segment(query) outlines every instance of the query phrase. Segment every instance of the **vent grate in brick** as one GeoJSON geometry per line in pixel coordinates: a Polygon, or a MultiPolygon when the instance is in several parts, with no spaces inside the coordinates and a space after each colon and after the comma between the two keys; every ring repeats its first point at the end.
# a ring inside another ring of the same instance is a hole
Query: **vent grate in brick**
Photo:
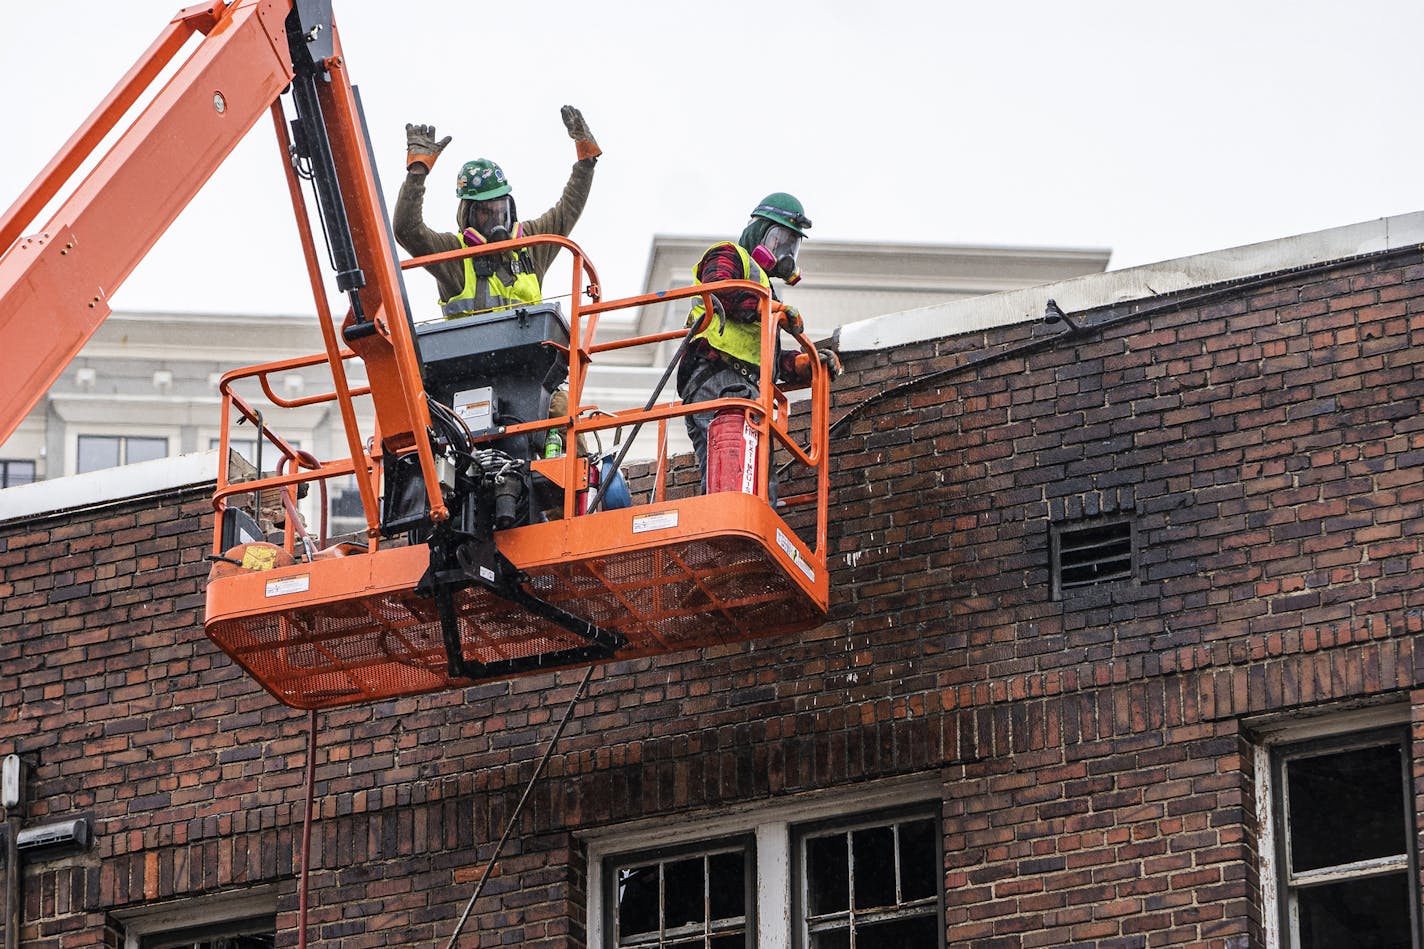
{"type": "Polygon", "coordinates": [[[1054,596],[1060,596],[1066,591],[1129,579],[1134,576],[1132,526],[1130,520],[1113,520],[1057,526],[1053,532],[1053,570],[1054,596]]]}

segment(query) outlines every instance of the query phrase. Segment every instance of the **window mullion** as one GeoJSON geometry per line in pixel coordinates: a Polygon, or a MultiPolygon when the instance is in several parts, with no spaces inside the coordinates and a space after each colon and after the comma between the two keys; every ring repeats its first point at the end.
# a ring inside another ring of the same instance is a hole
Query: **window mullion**
{"type": "Polygon", "coordinates": [[[895,823],[892,827],[892,852],[894,880],[894,897],[897,906],[903,906],[905,902],[902,889],[900,844],[901,846],[900,823],[895,823]]]}
{"type": "Polygon", "coordinates": [[[847,901],[849,928],[849,949],[857,949],[857,918],[855,897],[856,893],[856,855],[854,845],[854,831],[846,831],[847,873],[848,888],[847,901]]]}
{"type": "Polygon", "coordinates": [[[1287,881],[1291,887],[1302,887],[1343,880],[1366,878],[1383,874],[1408,870],[1408,854],[1401,854],[1392,856],[1378,858],[1290,874],[1287,881]]]}
{"type": "Polygon", "coordinates": [[[658,867],[658,943],[659,949],[665,946],[667,935],[666,888],[665,863],[659,862],[658,867]]]}

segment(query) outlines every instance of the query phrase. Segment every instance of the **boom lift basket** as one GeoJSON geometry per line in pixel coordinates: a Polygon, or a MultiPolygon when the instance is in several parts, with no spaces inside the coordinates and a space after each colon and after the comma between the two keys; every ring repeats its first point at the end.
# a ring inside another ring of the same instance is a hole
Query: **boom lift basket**
{"type": "MultiPolygon", "coordinates": [[[[793,565],[785,551],[768,549],[767,536],[791,544],[772,509],[752,496],[728,493],[501,531],[500,545],[528,575],[528,587],[542,599],[627,637],[627,645],[608,658],[634,658],[812,628],[823,620],[824,571],[812,566],[806,552],[793,565]],[[610,534],[632,539],[649,520],[669,525],[626,549],[608,545],[610,534]],[[540,551],[538,558],[520,562],[525,551],[540,551]]],[[[429,561],[424,546],[411,546],[215,579],[209,585],[207,633],[280,701],[299,708],[328,707],[467,685],[470,681],[449,675],[438,613],[432,601],[413,593],[429,561]]],[[[481,588],[472,586],[457,594],[460,640],[466,657],[486,666],[489,680],[591,661],[597,657],[577,635],[481,588]]]]}
{"type": "MultiPolygon", "coordinates": [[[[683,338],[677,331],[592,346],[598,313],[699,296],[709,288],[697,287],[609,302],[581,304],[575,292],[568,329],[551,307],[513,308],[478,317],[416,327],[427,392],[436,400],[487,387],[492,391],[492,425],[470,432],[476,445],[506,443],[531,452],[554,426],[566,428],[566,444],[639,422],[662,427],[695,410],[742,409],[764,441],[801,464],[810,492],[784,499],[788,509],[806,508],[799,532],[766,500],[771,452],[760,452],[755,494],[735,491],[666,498],[667,459],[657,459],[652,496],[642,490],[631,507],[578,514],[578,497],[588,491],[588,461],[573,453],[530,461],[536,478],[550,481],[565,516],[496,530],[493,543],[525,602],[516,602],[477,582],[461,584],[452,596],[461,668],[452,662],[437,603],[418,590],[432,562],[418,529],[408,542],[381,543],[381,524],[368,524],[372,545],[365,552],[298,556],[269,570],[253,571],[219,563],[208,586],[207,634],[282,702],[301,708],[328,707],[443,689],[549,669],[730,643],[812,628],[824,620],[829,593],[825,565],[827,377],[817,360],[801,445],[788,428],[790,409],[784,394],[769,384],[758,402],[733,398],[686,407],[674,398],[646,409],[599,415],[581,401],[588,367],[600,353],[683,338]],[[561,381],[566,366],[569,380],[570,417],[547,419],[547,393],[561,381]]],[[[291,471],[256,483],[221,483],[215,502],[222,509],[241,493],[274,488],[291,493],[297,484],[371,466],[362,489],[374,489],[384,460],[387,491],[394,466],[390,457],[304,469],[300,452],[291,452],[291,471]]],[[[231,413],[256,414],[231,391],[241,378],[256,376],[270,395],[278,388],[265,380],[290,366],[273,364],[231,374],[222,385],[231,413]]],[[[567,245],[594,287],[598,280],[576,245],[562,238],[537,237],[567,245]]],[[[776,330],[767,311],[765,341],[772,347],[776,330]]],[[[215,553],[241,538],[217,539],[215,553]]],[[[302,545],[288,540],[287,549],[300,555],[302,545]]],[[[462,252],[496,252],[505,244],[462,252]]]]}

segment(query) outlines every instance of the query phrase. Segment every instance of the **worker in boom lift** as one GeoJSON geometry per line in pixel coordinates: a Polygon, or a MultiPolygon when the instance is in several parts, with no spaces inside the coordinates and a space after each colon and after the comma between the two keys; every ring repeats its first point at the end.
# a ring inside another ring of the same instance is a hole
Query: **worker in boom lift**
{"type": "MultiPolygon", "coordinates": [[[[600,150],[579,109],[565,104],[561,114],[569,136],[575,141],[577,158],[559,201],[537,218],[519,222],[511,186],[503,170],[495,162],[481,158],[464,163],[457,176],[456,233],[433,230],[424,223],[423,210],[426,179],[443,149],[452,141],[450,135],[437,140],[434,126],[407,124],[407,174],[395,203],[393,227],[399,246],[415,257],[537,234],[568,235],[577,223],[587,199],[600,150]]],[[[541,302],[541,280],[560,249],[554,245],[537,245],[497,256],[471,257],[427,265],[439,288],[441,310],[447,320],[517,305],[541,302]]],[[[549,417],[568,414],[567,392],[561,389],[552,395],[549,417]]]]}
{"type": "MultiPolygon", "coordinates": [[[[455,233],[434,230],[424,224],[423,211],[426,178],[451,137],[437,140],[433,125],[407,125],[407,175],[396,201],[393,224],[396,239],[404,250],[416,257],[524,236],[542,234],[568,235],[578,220],[588,196],[597,159],[601,152],[579,110],[566,104],[561,111],[564,123],[576,146],[577,159],[559,202],[535,219],[519,222],[510,184],[500,166],[484,157],[464,163],[456,179],[457,208],[455,233]]],[[[540,281],[560,249],[555,245],[537,245],[497,257],[468,258],[426,265],[438,284],[442,313],[449,319],[542,300],[540,281]]]]}
{"type": "MultiPolygon", "coordinates": [[[[805,331],[797,308],[780,303],[770,279],[774,277],[792,286],[802,278],[797,261],[801,242],[811,225],[801,202],[790,194],[779,192],[767,196],[755,209],[737,242],[721,242],[708,249],[693,268],[697,284],[734,279],[748,280],[772,290],[772,311],[781,326],[796,334],[805,331]]],[[[756,399],[759,394],[761,343],[761,313],[757,294],[747,290],[726,289],[712,293],[714,313],[706,328],[695,336],[678,368],[678,391],[685,405],[725,397],[756,399]]],[[[717,412],[700,412],[683,417],[694,448],[705,491],[707,487],[707,433],[717,412]]],[[[804,353],[782,352],[777,347],[775,379],[798,386],[811,379],[810,358],[804,353]]],[[[835,352],[820,351],[819,356],[834,378],[842,371],[835,352]]],[[[685,323],[690,328],[702,319],[706,308],[699,297],[685,323]]]]}

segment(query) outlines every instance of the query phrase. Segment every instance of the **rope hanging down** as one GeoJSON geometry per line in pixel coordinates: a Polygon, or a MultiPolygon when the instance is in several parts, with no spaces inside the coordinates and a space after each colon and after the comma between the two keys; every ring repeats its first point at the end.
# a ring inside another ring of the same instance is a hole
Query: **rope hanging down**
{"type": "Polygon", "coordinates": [[[517,823],[533,789],[541,775],[572,714],[574,708],[589,683],[594,670],[590,665],[571,699],[554,734],[550,739],[542,756],[484,870],[445,948],[453,949],[508,839],[517,823]]]}

